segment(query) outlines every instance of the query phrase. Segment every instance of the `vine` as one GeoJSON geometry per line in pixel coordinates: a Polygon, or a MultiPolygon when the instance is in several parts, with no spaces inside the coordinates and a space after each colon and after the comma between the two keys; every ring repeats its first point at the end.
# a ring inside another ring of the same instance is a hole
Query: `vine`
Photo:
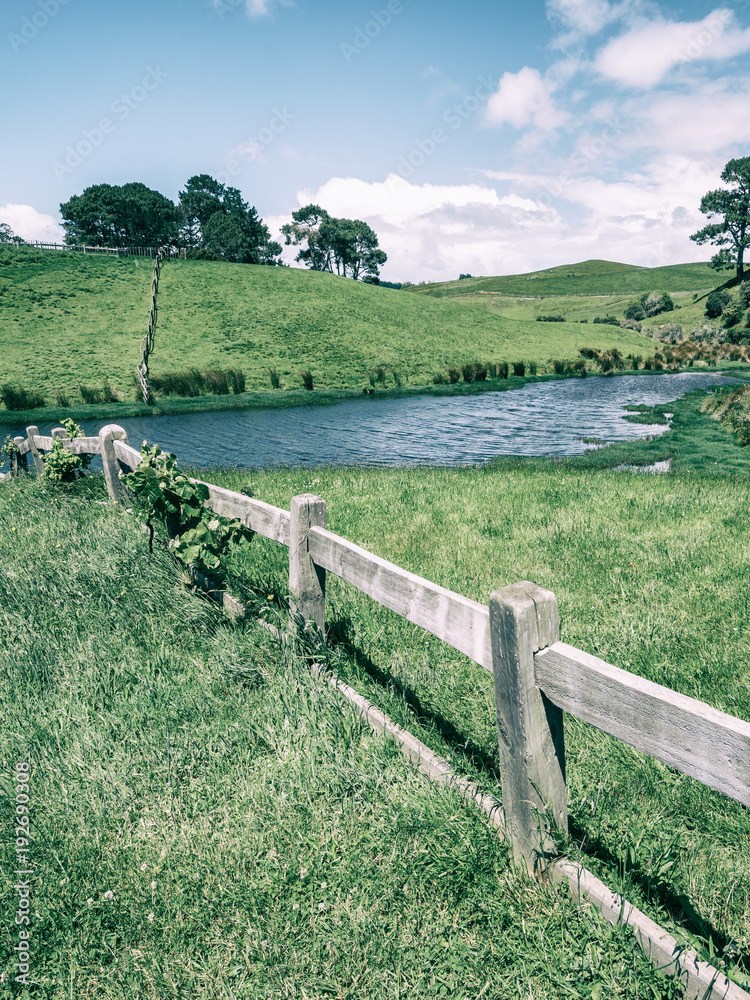
{"type": "Polygon", "coordinates": [[[221,560],[233,549],[248,545],[254,533],[238,519],[230,519],[216,514],[204,506],[209,497],[209,488],[204,484],[194,482],[177,467],[175,454],[164,454],[158,446],[144,444],[141,454],[141,461],[134,471],[121,477],[124,484],[133,492],[135,510],[149,530],[149,551],[153,551],[154,521],[163,521],[167,532],[170,549],[186,567],[190,566],[222,583],[227,579],[221,560]]]}
{"type": "MultiPolygon", "coordinates": [[[[44,459],[44,466],[43,477],[53,483],[70,483],[82,477],[92,461],[93,455],[75,455],[65,448],[62,439],[54,438],[51,449],[44,459]]],[[[82,428],[71,419],[65,419],[63,425],[70,440],[85,437],[82,428]]]]}

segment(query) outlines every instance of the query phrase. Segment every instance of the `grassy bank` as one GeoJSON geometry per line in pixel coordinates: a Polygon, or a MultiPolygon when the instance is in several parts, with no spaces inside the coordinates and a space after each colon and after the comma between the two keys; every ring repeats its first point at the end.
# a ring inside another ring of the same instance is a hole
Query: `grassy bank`
{"type": "MultiPolygon", "coordinates": [[[[265,631],[252,624],[231,627],[204,601],[185,590],[168,553],[158,549],[149,561],[145,538],[129,517],[104,504],[101,479],[61,492],[30,481],[5,484],[0,509],[2,628],[13,639],[0,650],[4,819],[0,962],[0,996],[42,996],[46,998],[279,997],[373,998],[567,996],[647,998],[675,996],[675,987],[659,979],[627,935],[603,925],[550,886],[533,883],[510,863],[506,848],[453,793],[426,785],[389,741],[376,738],[330,690],[312,681],[303,662],[273,645],[265,631]],[[10,777],[16,761],[32,761],[32,990],[16,990],[14,982],[15,852],[9,824],[15,792],[10,777]]],[[[376,517],[386,514],[378,505],[403,493],[398,479],[367,476],[367,491],[352,485],[349,508],[355,514],[366,492],[376,517]]],[[[255,571],[275,579],[277,557],[257,547],[255,571]]],[[[352,640],[363,621],[355,603],[350,608],[352,640]]],[[[424,643],[417,645],[415,665],[429,671],[424,643]]],[[[340,645],[343,664],[356,668],[355,653],[340,645]]],[[[414,656],[413,637],[402,650],[404,665],[414,656]]],[[[380,640],[372,632],[367,651],[375,657],[380,640]]],[[[279,494],[297,486],[288,479],[275,483],[279,494]]],[[[397,695],[394,707],[409,712],[397,695]]]]}
{"type": "MultiPolygon", "coordinates": [[[[270,372],[275,372],[285,391],[302,390],[301,371],[310,371],[316,389],[332,390],[368,388],[372,373],[381,367],[385,385],[423,385],[450,366],[494,361],[547,363],[553,357],[575,358],[580,347],[617,348],[623,353],[650,353],[651,343],[636,333],[605,326],[589,331],[506,317],[482,310],[466,309],[462,303],[357,283],[327,273],[211,262],[172,260],[163,267],[159,296],[159,320],[151,369],[156,375],[188,368],[239,368],[246,374],[248,390],[273,395],[270,372]]],[[[133,377],[150,304],[151,260],[7,249],[0,252],[0,381],[44,393],[51,404],[61,390],[75,407],[82,402],[80,387],[101,388],[106,380],[114,391],[133,400],[133,377]]]]}
{"type": "MultiPolygon", "coordinates": [[[[563,893],[530,880],[510,864],[506,849],[452,793],[425,785],[388,742],[372,736],[331,691],[313,683],[300,660],[276,647],[254,622],[233,626],[184,587],[166,551],[147,558],[146,540],[128,516],[104,504],[101,479],[52,493],[32,480],[3,485],[0,501],[2,628],[11,639],[0,653],[4,760],[33,760],[35,965],[48,997],[192,996],[283,997],[660,997],[680,995],[639,957],[628,936],[580,912],[563,893]]],[[[494,588],[525,578],[552,589],[560,600],[562,639],[644,676],[750,721],[747,510],[750,483],[738,473],[744,453],[721,425],[700,414],[697,395],[668,407],[676,416],[666,438],[568,460],[505,460],[480,469],[210,471],[207,478],[287,508],[292,495],[313,491],[327,499],[329,527],[380,555],[484,604],[494,588]],[[606,470],[614,460],[649,461],[658,442],[678,470],[665,477],[606,470]],[[703,471],[688,463],[703,438],[703,471]]],[[[739,977],[748,972],[749,811],[573,719],[566,720],[571,833],[566,849],[659,921],[725,957],[739,977]]],[[[475,665],[329,575],[328,616],[331,667],[470,777],[497,793],[495,713],[489,676],[475,665]]],[[[234,589],[268,617],[284,614],[288,553],[278,545],[256,538],[248,558],[233,563],[234,589]]],[[[4,878],[2,960],[9,969],[13,905],[12,880],[4,878]]],[[[6,874],[14,864],[11,838],[4,838],[1,855],[6,874]]]]}

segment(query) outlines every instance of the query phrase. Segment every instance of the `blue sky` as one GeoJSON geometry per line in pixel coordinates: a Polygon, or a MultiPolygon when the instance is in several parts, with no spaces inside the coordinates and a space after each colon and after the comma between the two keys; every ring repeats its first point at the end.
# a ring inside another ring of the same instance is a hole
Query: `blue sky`
{"type": "Polygon", "coordinates": [[[671,5],[643,0],[560,0],[456,4],[441,0],[131,0],[126,4],[73,0],[5,0],[0,13],[0,80],[5,154],[0,169],[0,217],[26,238],[59,238],[59,204],[91,184],[140,181],[174,199],[190,175],[206,172],[239,188],[275,233],[298,206],[315,200],[333,214],[368,220],[389,257],[382,276],[391,280],[440,280],[458,275],[511,273],[598,257],[651,266],[708,257],[687,238],[706,221],[698,210],[701,194],[718,185],[722,165],[732,156],[750,155],[750,0],[719,4],[697,0],[671,5]]]}

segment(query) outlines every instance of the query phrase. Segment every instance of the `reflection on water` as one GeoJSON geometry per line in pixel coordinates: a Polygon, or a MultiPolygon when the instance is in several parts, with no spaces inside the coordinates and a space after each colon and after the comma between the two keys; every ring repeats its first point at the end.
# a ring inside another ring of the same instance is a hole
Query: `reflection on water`
{"type": "MultiPolygon", "coordinates": [[[[692,389],[714,388],[734,383],[733,379],[706,373],[667,374],[649,376],[597,377],[528,384],[519,390],[450,397],[415,396],[401,399],[351,400],[328,406],[122,419],[118,421],[127,431],[131,445],[139,447],[144,439],[176,453],[182,464],[251,466],[340,464],[373,466],[438,464],[445,465],[477,464],[499,455],[562,456],[581,454],[587,449],[581,437],[597,437],[607,441],[629,440],[664,432],[664,425],[635,424],[624,419],[624,404],[662,404],[676,399],[692,389]]],[[[99,424],[83,424],[87,433],[94,434],[99,428],[99,424]]],[[[51,424],[39,431],[48,434],[51,424]]]]}

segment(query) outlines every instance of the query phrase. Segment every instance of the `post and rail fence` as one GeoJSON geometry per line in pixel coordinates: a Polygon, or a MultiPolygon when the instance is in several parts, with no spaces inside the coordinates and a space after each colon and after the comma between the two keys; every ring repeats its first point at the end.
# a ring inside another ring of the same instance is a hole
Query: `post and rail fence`
{"type": "MultiPolygon", "coordinates": [[[[609,921],[631,924],[642,948],[657,966],[682,976],[688,997],[721,997],[725,1000],[750,1000],[750,995],[695,955],[582,867],[556,855],[553,832],[568,832],[563,711],[568,713],[745,805],[750,807],[750,723],[633,674],[560,641],[558,607],[554,593],[525,581],[493,591],[486,606],[424,579],[327,530],[325,500],[310,494],[293,497],[289,511],[206,482],[209,492],[208,507],[220,515],[239,519],[250,529],[289,548],[290,621],[304,620],[324,634],[326,573],[335,574],[387,608],[452,646],[493,675],[502,795],[501,802],[454,775],[447,761],[439,758],[340,681],[333,682],[379,730],[391,732],[405,751],[432,780],[451,781],[480,806],[510,843],[514,857],[534,874],[544,870],[553,880],[567,882],[575,896],[587,895],[609,921]]],[[[109,424],[95,436],[70,440],[64,428],[55,428],[49,436],[39,435],[37,426],[28,426],[26,438],[14,438],[13,473],[26,469],[30,453],[37,476],[43,472],[43,455],[57,438],[74,454],[101,455],[109,498],[127,504],[127,492],[118,474],[133,471],[141,460],[140,452],[130,446],[124,428],[109,424]]]]}
{"type": "Polygon", "coordinates": [[[86,254],[102,254],[121,257],[128,256],[142,256],[154,258],[160,253],[164,256],[177,257],[185,259],[188,251],[184,248],[176,248],[172,250],[163,248],[134,246],[130,247],[113,247],[93,246],[82,244],[70,244],[40,241],[22,241],[18,240],[5,244],[0,244],[17,248],[29,247],[34,249],[79,252],[86,254]]]}

